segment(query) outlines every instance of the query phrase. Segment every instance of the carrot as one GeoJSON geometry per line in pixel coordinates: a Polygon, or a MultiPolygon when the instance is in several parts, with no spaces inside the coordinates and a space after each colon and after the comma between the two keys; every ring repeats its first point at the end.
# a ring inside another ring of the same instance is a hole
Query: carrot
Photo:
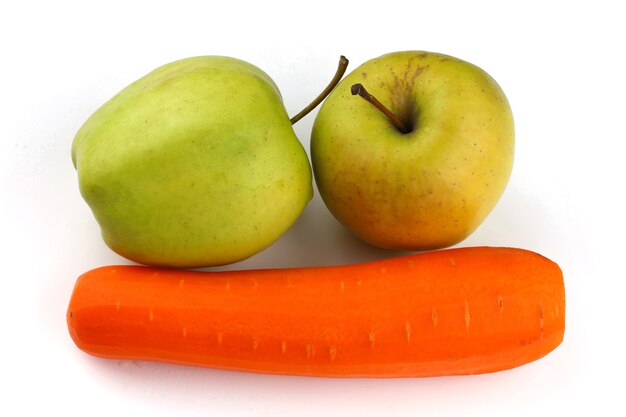
{"type": "Polygon", "coordinates": [[[512,368],[543,357],[561,343],[564,332],[565,300],[562,273],[557,264],[533,252],[510,248],[476,247],[437,251],[354,265],[321,267],[217,272],[182,271],[135,266],[109,266],[88,271],[77,280],[67,312],[69,331],[77,346],[88,353],[105,358],[161,361],[170,363],[266,373],[334,377],[418,377],[486,373],[512,368]]]}

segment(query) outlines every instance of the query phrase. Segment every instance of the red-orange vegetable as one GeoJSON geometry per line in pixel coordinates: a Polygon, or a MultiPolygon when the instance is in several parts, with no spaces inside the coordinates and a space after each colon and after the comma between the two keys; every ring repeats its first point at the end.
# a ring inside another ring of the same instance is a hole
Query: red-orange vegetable
{"type": "Polygon", "coordinates": [[[559,345],[564,334],[565,298],[561,269],[555,263],[533,252],[509,248],[476,247],[437,251],[354,265],[287,269],[216,272],[200,272],[160,269],[137,266],[109,266],[87,272],[78,279],[67,312],[69,331],[77,346],[88,353],[105,358],[148,360],[253,372],[338,377],[417,377],[485,373],[512,368],[540,358],[559,345]]]}

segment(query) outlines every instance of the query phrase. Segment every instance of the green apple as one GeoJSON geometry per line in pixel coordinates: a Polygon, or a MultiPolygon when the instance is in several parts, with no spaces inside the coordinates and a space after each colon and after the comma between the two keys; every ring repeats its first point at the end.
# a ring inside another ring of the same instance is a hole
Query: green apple
{"type": "Polygon", "coordinates": [[[78,131],[72,146],[72,159],[77,170],[80,190],[100,226],[103,239],[110,248],[126,258],[144,264],[174,267],[200,267],[232,263],[247,258],[272,244],[292,225],[312,197],[312,176],[308,158],[292,127],[277,86],[267,74],[247,62],[227,57],[205,56],[184,59],[162,66],[128,86],[97,110],[78,131]]]}
{"type": "Polygon", "coordinates": [[[477,66],[450,56],[419,51],[389,53],[365,63],[345,77],[324,102],[315,120],[311,140],[311,155],[316,183],[324,202],[336,218],[358,236],[376,246],[405,250],[428,250],[450,246],[463,240],[479,226],[496,204],[505,188],[511,173],[514,156],[514,124],[511,110],[505,95],[494,79],[477,66]]]}

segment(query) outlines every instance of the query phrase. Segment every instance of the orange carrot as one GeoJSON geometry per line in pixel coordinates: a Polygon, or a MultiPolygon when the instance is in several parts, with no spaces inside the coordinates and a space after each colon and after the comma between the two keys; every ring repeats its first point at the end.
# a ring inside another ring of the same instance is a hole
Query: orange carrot
{"type": "Polygon", "coordinates": [[[77,347],[89,353],[104,358],[146,360],[265,373],[335,377],[419,377],[493,372],[519,366],[544,356],[560,344],[564,334],[565,299],[562,273],[557,264],[533,252],[510,248],[477,247],[445,250],[345,266],[217,272],[180,271],[136,266],[108,266],[89,271],[78,279],[67,312],[69,331],[77,347]]]}

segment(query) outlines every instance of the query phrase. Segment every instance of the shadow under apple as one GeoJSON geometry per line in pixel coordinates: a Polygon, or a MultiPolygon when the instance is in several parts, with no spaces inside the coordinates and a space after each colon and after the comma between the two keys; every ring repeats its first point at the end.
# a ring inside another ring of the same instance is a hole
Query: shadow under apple
{"type": "Polygon", "coordinates": [[[547,245],[552,241],[559,241],[559,239],[546,240],[544,236],[560,234],[559,223],[548,205],[528,187],[524,187],[512,180],[502,197],[494,209],[477,230],[457,246],[506,246],[517,247],[538,252],[549,251],[547,245]]]}
{"type": "MultiPolygon", "coordinates": [[[[327,208],[320,196],[316,194],[295,223],[281,238],[268,248],[254,256],[238,263],[205,270],[219,270],[302,267],[360,263],[405,255],[412,252],[378,248],[358,238],[336,220],[327,208]]],[[[547,249],[544,237],[548,233],[560,233],[557,224],[553,221],[549,208],[530,190],[523,188],[512,181],[494,209],[479,228],[465,240],[459,243],[454,247],[483,246],[505,246],[518,247],[539,252],[547,249]]]]}

